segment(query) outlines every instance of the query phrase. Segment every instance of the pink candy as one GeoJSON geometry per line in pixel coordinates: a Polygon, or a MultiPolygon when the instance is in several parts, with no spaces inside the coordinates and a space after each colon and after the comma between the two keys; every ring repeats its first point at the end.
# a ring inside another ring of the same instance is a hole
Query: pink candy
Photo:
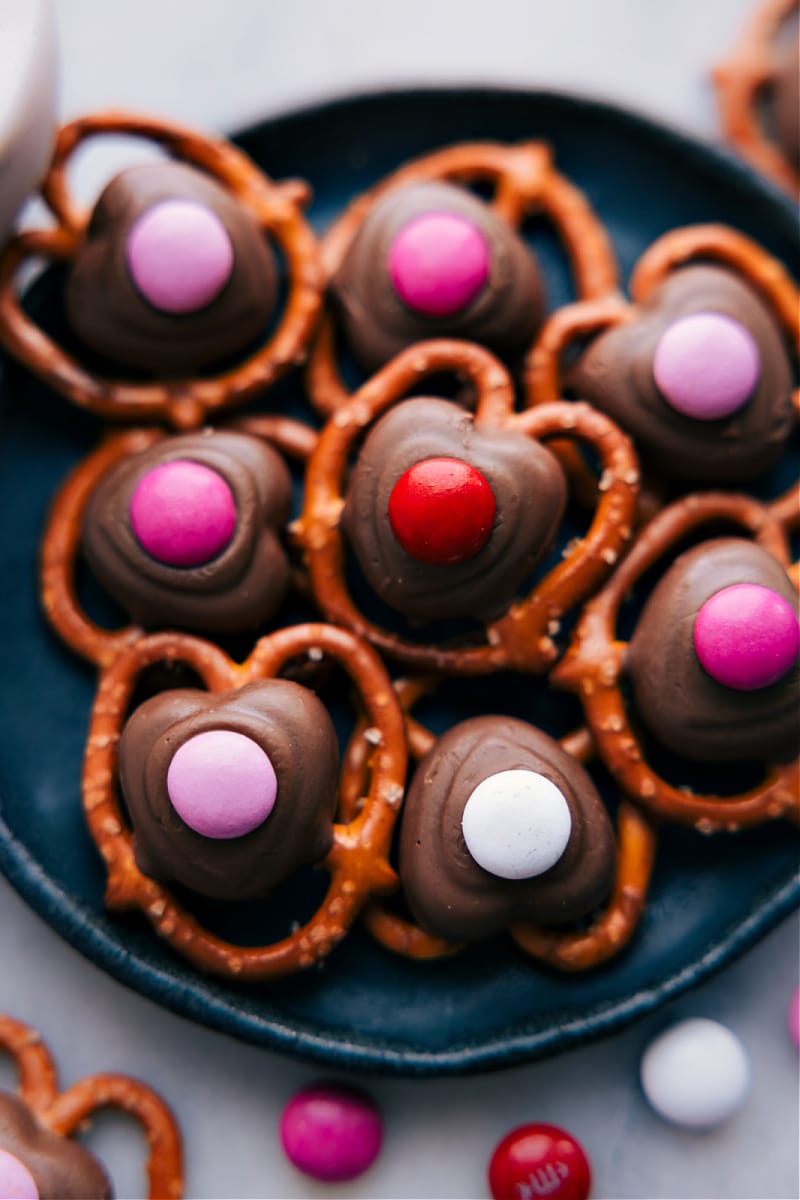
{"type": "Polygon", "coordinates": [[[129,233],[126,248],[127,265],[136,288],[153,307],[167,313],[186,314],[203,308],[213,301],[228,281],[233,269],[233,246],[224,224],[214,212],[197,202],[173,198],[154,205],[140,216],[129,233]]]}
{"type": "Polygon", "coordinates": [[[796,1047],[800,1050],[800,986],[798,986],[793,993],[790,1003],[787,1016],[787,1022],[790,1035],[794,1042],[796,1047]]]}
{"type": "Polygon", "coordinates": [[[702,606],[695,620],[693,636],[695,649],[700,663],[710,676],[722,685],[736,690],[751,691],[769,686],[783,677],[793,666],[800,650],[800,624],[792,605],[782,596],[771,589],[758,584],[742,583],[725,588],[710,597],[702,606]]]}
{"type": "Polygon", "coordinates": [[[218,473],[200,463],[184,460],[173,460],[156,467],[142,476],[133,493],[130,504],[130,515],[133,532],[145,551],[159,561],[172,566],[185,567],[197,566],[213,559],[226,548],[234,534],[237,516],[234,498],[230,487],[218,473]]]}
{"type": "Polygon", "coordinates": [[[225,730],[212,730],[197,735],[182,744],[173,757],[167,773],[167,788],[170,800],[177,813],[188,826],[203,836],[216,839],[242,837],[261,825],[273,809],[277,794],[277,778],[269,758],[257,743],[239,732],[225,730]]]}
{"type": "Polygon", "coordinates": [[[668,404],[679,412],[694,419],[709,421],[725,418],[743,406],[755,388],[760,374],[760,354],[753,337],[741,323],[721,313],[705,312],[687,316],[671,324],[661,338],[656,349],[653,364],[654,381],[668,404]]]}
{"type": "Polygon", "coordinates": [[[402,228],[393,241],[389,256],[389,272],[395,292],[408,307],[426,316],[437,317],[450,316],[467,306],[488,279],[490,260],[488,246],[482,234],[472,222],[457,214],[445,212],[431,212],[414,218],[402,228]]]}
{"type": "Polygon", "coordinates": [[[345,1085],[319,1084],[306,1088],[293,1097],[285,1108],[280,1125],[280,1136],[285,1153],[294,1166],[311,1177],[326,1182],[340,1182],[353,1179],[365,1172],[378,1156],[382,1141],[382,1121],[374,1102],[360,1090],[345,1085]]]}
{"type": "Polygon", "coordinates": [[[5,1200],[39,1200],[39,1192],[36,1184],[28,1168],[14,1155],[0,1148],[0,1196],[5,1200]]]}

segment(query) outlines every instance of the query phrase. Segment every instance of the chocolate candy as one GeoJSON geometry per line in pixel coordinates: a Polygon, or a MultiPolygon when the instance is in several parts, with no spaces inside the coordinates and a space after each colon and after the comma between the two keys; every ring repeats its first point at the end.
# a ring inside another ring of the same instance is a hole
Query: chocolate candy
{"type": "Polygon", "coordinates": [[[4,1197],[18,1197],[22,1200],[111,1200],[111,1185],[105,1172],[97,1161],[83,1146],[53,1133],[37,1120],[23,1101],[6,1092],[0,1092],[0,1194],[4,1197]]]}
{"type": "Polygon", "coordinates": [[[291,485],[288,470],[278,453],[261,441],[236,433],[211,432],[167,438],[143,453],[130,455],[109,471],[88,501],[83,524],[83,551],[96,578],[135,620],[147,628],[159,625],[224,633],[252,629],[270,618],[281,604],[289,584],[289,562],[275,533],[288,517],[291,485]]]}
{"type": "Polygon", "coordinates": [[[556,1126],[538,1122],[523,1125],[511,1131],[498,1145],[493,1153],[489,1166],[489,1184],[493,1200],[532,1200],[536,1197],[549,1197],[553,1200],[588,1200],[591,1189],[591,1168],[583,1148],[571,1134],[556,1126]]]}
{"type": "Polygon", "coordinates": [[[786,760],[795,752],[799,693],[797,595],[783,567],[767,552],[747,539],[724,538],[707,541],[678,557],[647,599],[629,646],[627,661],[637,715],[658,740],[676,753],[699,761],[717,762],[737,759],[786,760]]]}
{"type": "Polygon", "coordinates": [[[586,771],[549,736],[521,721],[501,716],[484,716],[467,720],[447,731],[420,762],[406,797],[401,834],[399,868],[407,903],[416,920],[430,933],[459,942],[493,936],[514,921],[527,920],[549,924],[572,921],[586,915],[610,893],[615,869],[614,839],[608,815],[586,771]]]}
{"type": "Polygon", "coordinates": [[[310,690],[288,681],[272,679],[249,684],[235,692],[217,694],[179,688],[152,697],[136,710],[123,729],[119,754],[120,783],[133,827],[135,859],[143,873],[161,881],[176,881],[203,895],[229,900],[265,895],[297,867],[323,859],[332,845],[337,785],[338,745],[328,712],[310,690]]]}
{"type": "Polygon", "coordinates": [[[305,1088],[291,1099],[284,1110],[280,1125],[281,1140],[285,1153],[294,1166],[312,1178],[331,1183],[348,1181],[362,1175],[372,1164],[380,1152],[383,1132],[381,1116],[373,1100],[362,1090],[347,1085],[324,1083],[305,1088]]]}
{"type": "Polygon", "coordinates": [[[277,300],[277,270],[273,254],[255,220],[226,190],[201,170],[175,162],[140,166],[123,171],[108,184],[96,204],[85,238],[72,263],[64,296],[69,324],[84,344],[112,362],[144,373],[189,374],[240,352],[265,333],[277,300]]]}
{"type": "Polygon", "coordinates": [[[614,327],[593,340],[567,378],[577,397],[588,400],[629,431],[652,466],[667,478],[703,484],[737,482],[755,477],[776,461],[792,429],[791,369],[778,324],[760,298],[735,274],[719,267],[702,265],[677,269],[648,298],[634,319],[614,327]]]}
{"type": "Polygon", "coordinates": [[[453,184],[433,182],[405,186],[392,191],[369,212],[330,285],[347,341],[362,366],[372,372],[408,345],[428,338],[451,336],[484,344],[502,357],[516,357],[528,346],[542,318],[544,307],[543,285],[536,264],[519,235],[475,195],[453,184]]]}
{"type": "Polygon", "coordinates": [[[352,472],[342,515],[343,528],[369,584],[386,603],[409,616],[424,618],[471,616],[490,618],[505,610],[518,587],[551,545],[564,509],[566,489],[563,473],[553,455],[538,443],[517,433],[476,425],[471,415],[459,406],[444,400],[420,398],[399,403],[377,422],[366,439],[352,472]]]}
{"type": "Polygon", "coordinates": [[[709,1129],[726,1121],[741,1107],[749,1091],[751,1076],[749,1058],[739,1039],[725,1025],[703,1018],[693,1018],[676,1024],[654,1039],[645,1052],[641,1064],[642,1087],[649,1102],[664,1119],[682,1127],[693,1129],[709,1129]]]}

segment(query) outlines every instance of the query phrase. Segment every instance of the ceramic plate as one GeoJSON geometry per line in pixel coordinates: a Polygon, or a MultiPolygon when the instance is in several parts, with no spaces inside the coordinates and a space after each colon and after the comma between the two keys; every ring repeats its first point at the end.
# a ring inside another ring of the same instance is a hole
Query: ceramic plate
{"type": "MultiPolygon", "coordinates": [[[[48,504],[59,481],[98,436],[95,421],[68,408],[14,365],[1,367],[0,484],[0,609],[4,629],[0,651],[0,867],[33,907],[76,947],[120,980],[180,1014],[254,1043],[336,1064],[406,1073],[462,1072],[533,1060],[614,1030],[703,978],[763,935],[798,900],[797,845],[784,826],[765,827],[742,837],[703,838],[688,830],[667,830],[662,840],[650,903],[635,943],[618,960],[589,975],[566,978],[536,966],[503,938],[439,963],[411,963],[392,957],[357,930],[321,968],[279,984],[239,987],[203,978],[160,943],[142,918],[112,919],[102,911],[103,870],[83,825],[78,794],[82,749],[93,692],[94,673],[59,645],[42,621],[36,595],[37,548],[48,504]]],[[[254,127],[238,140],[272,177],[303,176],[315,189],[311,218],[321,231],[350,197],[411,156],[460,140],[542,138],[554,145],[558,167],[582,188],[611,233],[625,278],[642,249],[670,227],[701,221],[723,221],[750,233],[797,271],[794,210],[785,200],[732,160],[640,118],[603,105],[546,94],[477,89],[382,93],[335,102],[254,127]]],[[[442,695],[430,717],[440,727],[474,707],[508,708],[559,732],[577,717],[565,701],[550,707],[540,681],[470,681],[442,695]]],[[[570,299],[566,265],[553,239],[535,231],[552,305],[570,299]]],[[[46,325],[59,327],[59,284],[50,277],[37,286],[31,302],[46,325]]],[[[247,938],[252,921],[235,911],[228,922],[247,938]]]]}

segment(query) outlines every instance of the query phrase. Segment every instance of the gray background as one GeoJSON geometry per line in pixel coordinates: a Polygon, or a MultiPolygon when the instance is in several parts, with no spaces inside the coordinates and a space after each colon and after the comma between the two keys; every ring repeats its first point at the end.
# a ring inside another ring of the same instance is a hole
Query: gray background
{"type": "MultiPolygon", "coordinates": [[[[536,1065],[454,1081],[365,1080],[385,1111],[386,1135],[382,1157],[362,1180],[338,1187],[315,1186],[283,1161],[276,1134],[281,1109],[295,1089],[327,1072],[223,1038],[172,1016],[111,981],[59,939],[0,880],[0,1008],[39,1026],[57,1053],[65,1082],[101,1069],[137,1073],[163,1091],[181,1117],[186,1143],[188,1197],[477,1198],[488,1196],[484,1171],[494,1145],[513,1125],[535,1119],[561,1123],[581,1139],[593,1162],[595,1198],[797,1197],[798,1060],[785,1028],[785,1011],[798,975],[798,921],[792,917],[734,966],[621,1035],[536,1065]],[[722,1020],[740,1035],[753,1058],[754,1086],[746,1105],[726,1127],[701,1136],[673,1130],[649,1111],[638,1089],[637,1067],[642,1048],[667,1018],[701,1014],[722,1020]]],[[[401,3],[311,0],[280,4],[267,0],[57,0],[55,8],[61,64],[60,113],[64,118],[108,106],[130,106],[223,131],[312,99],[388,83],[460,81],[556,87],[623,102],[708,139],[715,135],[715,115],[706,72],[738,30],[750,0],[491,0],[405,0],[401,3]]],[[[88,1139],[109,1163],[121,1198],[143,1193],[142,1148],[122,1120],[103,1118],[88,1139]]],[[[84,170],[86,191],[127,159],[112,148],[84,170]]]]}

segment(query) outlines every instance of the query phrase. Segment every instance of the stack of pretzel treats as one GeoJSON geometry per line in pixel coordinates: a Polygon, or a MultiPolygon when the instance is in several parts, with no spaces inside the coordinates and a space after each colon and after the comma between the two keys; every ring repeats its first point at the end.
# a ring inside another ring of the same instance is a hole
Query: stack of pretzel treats
{"type": "Polygon", "coordinates": [[[16,235],[0,254],[0,344],[59,395],[98,418],[98,444],[57,489],[41,543],[41,604],[56,636],[98,671],[81,784],[87,826],[107,869],[106,905],[113,912],[136,910],[197,969],[246,982],[278,978],[320,963],[359,921],[389,950],[417,960],[452,955],[467,943],[509,935],[524,954],[563,971],[587,970],[623,953],[638,931],[665,823],[722,836],[800,817],[796,748],[800,631],[790,537],[800,523],[797,484],[784,490],[796,417],[800,293],[782,264],[738,230],[715,225],[676,228],[646,248],[623,290],[609,235],[584,196],[559,169],[557,148],[540,143],[454,145],[407,163],[357,197],[319,237],[306,220],[311,191],[301,180],[272,181],[234,146],[158,120],[110,113],[63,127],[42,192],[55,224],[16,235]],[[72,153],[88,139],[121,132],[150,139],[168,152],[165,161],[122,171],[87,212],[73,201],[66,177],[72,153]],[[260,944],[236,944],[205,925],[197,913],[274,896],[310,866],[322,867],[328,885],[304,911],[277,911],[260,944]],[[67,333],[58,341],[22,306],[18,278],[32,257],[58,263],[67,333]],[[546,223],[569,261],[573,299],[557,309],[524,225],[546,223]],[[78,585],[79,562],[125,617],[112,629],[93,617],[78,585]],[[502,708],[503,681],[513,677],[531,698],[525,712],[502,708]],[[461,694],[461,716],[442,727],[440,698],[461,694]],[[570,717],[540,729],[528,714],[553,709],[570,717]],[[288,379],[303,399],[289,416],[281,390],[288,379]]]}

